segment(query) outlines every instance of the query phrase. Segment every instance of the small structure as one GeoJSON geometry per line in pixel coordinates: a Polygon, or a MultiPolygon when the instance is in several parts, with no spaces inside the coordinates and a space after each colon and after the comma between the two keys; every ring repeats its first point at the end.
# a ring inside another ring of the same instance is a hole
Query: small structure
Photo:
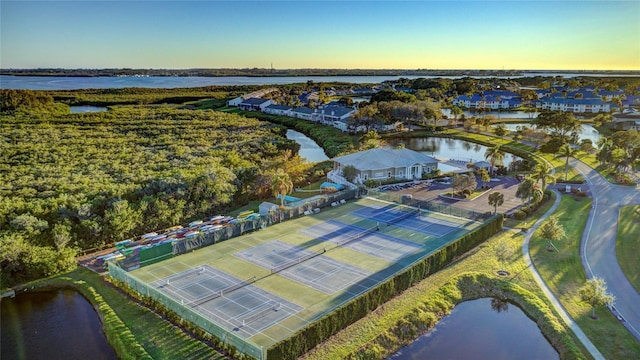
{"type": "Polygon", "coordinates": [[[268,215],[270,212],[275,211],[278,209],[278,205],[268,202],[262,202],[259,206],[259,214],[262,215],[268,215]]]}

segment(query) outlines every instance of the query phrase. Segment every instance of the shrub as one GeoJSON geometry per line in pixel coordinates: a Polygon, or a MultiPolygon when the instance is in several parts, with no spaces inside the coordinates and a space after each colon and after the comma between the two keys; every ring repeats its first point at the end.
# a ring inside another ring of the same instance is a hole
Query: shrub
{"type": "Polygon", "coordinates": [[[527,213],[521,210],[517,210],[514,214],[514,218],[517,220],[523,220],[527,217],[527,213]]]}

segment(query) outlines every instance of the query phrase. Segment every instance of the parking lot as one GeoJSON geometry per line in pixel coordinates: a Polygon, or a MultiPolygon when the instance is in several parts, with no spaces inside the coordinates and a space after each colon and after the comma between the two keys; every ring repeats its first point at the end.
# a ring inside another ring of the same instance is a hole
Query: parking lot
{"type": "MultiPolygon", "coordinates": [[[[502,176],[491,179],[493,180],[486,183],[491,189],[487,190],[484,194],[472,200],[453,199],[440,196],[452,191],[451,185],[446,181],[440,182],[433,180],[429,180],[405,184],[404,186],[398,185],[392,185],[382,186],[378,189],[397,193],[398,194],[409,194],[415,199],[432,201],[444,204],[455,204],[455,206],[479,212],[493,211],[495,209],[488,202],[488,195],[496,190],[504,195],[504,204],[498,207],[498,212],[510,214],[516,210],[522,203],[521,199],[516,197],[517,188],[520,182],[513,177],[507,176],[502,176]]],[[[484,184],[477,178],[478,187],[484,184]]]]}

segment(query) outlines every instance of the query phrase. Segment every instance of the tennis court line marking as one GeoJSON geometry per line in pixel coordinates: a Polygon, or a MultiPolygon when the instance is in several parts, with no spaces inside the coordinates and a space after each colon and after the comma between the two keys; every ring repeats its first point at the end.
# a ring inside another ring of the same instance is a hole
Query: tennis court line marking
{"type": "MultiPolygon", "coordinates": [[[[482,222],[462,217],[454,215],[439,212],[431,210],[425,209],[420,208],[420,211],[423,212],[428,213],[437,214],[444,217],[450,217],[459,220],[461,220],[469,222],[469,221],[477,223],[482,223],[482,222]]],[[[399,205],[397,203],[385,200],[374,198],[369,196],[365,196],[364,198],[369,199],[373,201],[376,201],[390,204],[399,205]]],[[[402,205],[410,208],[419,209],[417,208],[412,206],[406,205],[402,205]]]]}

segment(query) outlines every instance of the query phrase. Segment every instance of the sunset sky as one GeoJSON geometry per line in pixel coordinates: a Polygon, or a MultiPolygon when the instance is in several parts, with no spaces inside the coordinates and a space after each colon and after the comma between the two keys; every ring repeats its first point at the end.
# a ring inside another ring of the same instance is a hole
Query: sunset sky
{"type": "Polygon", "coordinates": [[[1,1],[0,5],[0,67],[5,68],[36,68],[40,67],[85,68],[265,68],[272,66],[279,69],[295,68],[502,69],[640,70],[640,1],[347,1],[194,1],[1,1]]]}

